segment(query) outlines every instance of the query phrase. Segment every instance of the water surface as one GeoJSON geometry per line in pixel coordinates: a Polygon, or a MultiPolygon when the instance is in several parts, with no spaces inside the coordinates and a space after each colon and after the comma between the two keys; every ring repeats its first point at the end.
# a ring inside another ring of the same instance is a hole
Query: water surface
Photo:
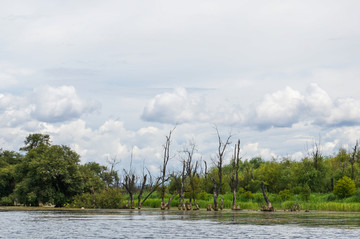
{"type": "Polygon", "coordinates": [[[193,211],[186,212],[174,210],[163,211],[155,210],[130,211],[124,210],[67,210],[31,211],[18,211],[0,210],[0,238],[339,238],[360,238],[360,213],[318,212],[298,212],[294,213],[288,212],[281,212],[269,213],[249,211],[240,211],[236,212],[228,211],[219,212],[193,211]]]}

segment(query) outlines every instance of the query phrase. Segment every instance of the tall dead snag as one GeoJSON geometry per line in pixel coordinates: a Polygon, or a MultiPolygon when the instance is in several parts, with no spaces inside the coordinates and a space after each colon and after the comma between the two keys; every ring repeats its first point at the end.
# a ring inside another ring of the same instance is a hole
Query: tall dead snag
{"type": "Polygon", "coordinates": [[[168,136],[166,136],[166,141],[164,145],[163,146],[164,150],[163,159],[163,164],[161,168],[161,206],[161,210],[165,210],[166,206],[164,199],[165,197],[165,189],[166,191],[165,182],[167,181],[166,176],[166,170],[168,162],[170,158],[170,150],[171,138],[172,134],[176,127],[175,127],[171,130],[170,131],[168,136]]]}
{"type": "Polygon", "coordinates": [[[207,163],[204,159],[203,163],[204,161],[204,168],[205,166],[204,171],[204,176],[206,180],[207,176],[207,163]]]}
{"type": "Polygon", "coordinates": [[[198,171],[198,161],[194,161],[194,154],[197,150],[196,149],[196,144],[192,141],[189,145],[189,147],[184,149],[183,151],[186,155],[185,165],[186,167],[186,176],[187,176],[189,180],[190,192],[190,204],[191,206],[193,202],[195,207],[194,210],[200,209],[197,203],[196,202],[196,194],[198,190],[196,180],[198,176],[197,169],[198,171]]]}
{"type": "Polygon", "coordinates": [[[263,206],[262,211],[274,211],[274,208],[273,208],[269,199],[266,194],[265,190],[264,181],[261,181],[261,186],[263,195],[267,205],[265,205],[263,206]]]}
{"type": "Polygon", "coordinates": [[[116,156],[115,157],[109,158],[108,157],[107,161],[110,165],[110,170],[108,167],[108,169],[104,176],[105,176],[105,181],[108,187],[109,186],[119,188],[120,184],[120,180],[117,169],[115,171],[116,166],[120,163],[120,159],[119,161],[116,156]]]}
{"type": "Polygon", "coordinates": [[[184,191],[184,187],[186,175],[185,174],[186,164],[185,160],[182,161],[183,167],[181,177],[181,183],[180,187],[179,196],[178,209],[181,210],[185,210],[185,206],[184,191]]]}
{"type": "Polygon", "coordinates": [[[237,190],[239,183],[239,179],[238,174],[239,170],[240,158],[240,140],[238,140],[238,144],[235,144],[234,151],[232,166],[232,173],[231,182],[230,184],[233,194],[232,210],[237,210],[236,203],[236,196],[237,190]]]}
{"type": "Polygon", "coordinates": [[[214,204],[213,209],[214,211],[218,211],[219,208],[218,207],[217,196],[218,198],[217,188],[217,184],[214,178],[212,176],[211,179],[213,183],[213,194],[214,204]]]}
{"type": "Polygon", "coordinates": [[[126,208],[135,209],[134,198],[134,194],[136,190],[136,176],[132,169],[133,151],[131,151],[130,167],[128,172],[124,169],[123,168],[124,174],[124,180],[123,185],[128,193],[129,193],[129,198],[128,203],[126,206],[126,208]]]}
{"type": "Polygon", "coordinates": [[[135,209],[134,199],[134,195],[136,188],[136,178],[135,174],[126,172],[126,170],[124,170],[125,174],[124,182],[123,185],[128,193],[129,193],[129,198],[128,203],[126,206],[126,207],[131,209],[135,209]]]}
{"type": "Polygon", "coordinates": [[[218,184],[214,178],[211,178],[211,179],[213,183],[214,206],[214,210],[218,210],[217,203],[217,199],[218,195],[223,191],[221,191],[223,183],[222,181],[223,177],[222,172],[224,160],[225,152],[228,145],[231,144],[230,140],[232,136],[231,133],[230,133],[225,142],[222,140],[219,132],[217,127],[215,125],[215,129],[217,133],[218,140],[218,144],[217,157],[216,161],[213,160],[213,161],[215,165],[218,170],[218,184]]]}
{"type": "Polygon", "coordinates": [[[351,167],[351,179],[354,180],[354,165],[356,160],[355,159],[357,152],[358,145],[358,141],[356,141],[356,143],[353,149],[353,153],[352,153],[350,161],[351,167]]]}
{"type": "Polygon", "coordinates": [[[321,146],[321,140],[319,136],[319,142],[317,142],[314,140],[313,146],[310,153],[313,160],[313,163],[315,170],[318,170],[320,164],[322,159],[321,146]]]}
{"type": "Polygon", "coordinates": [[[161,177],[158,177],[154,183],[153,180],[151,173],[148,170],[150,180],[149,185],[148,183],[147,188],[149,191],[148,193],[142,201],[141,200],[141,199],[145,185],[146,185],[146,180],[147,176],[146,174],[143,178],[142,186],[140,192],[138,196],[138,209],[141,209],[142,206],[146,200],[150,197],[153,192],[155,192],[160,185],[160,183],[161,177]]]}

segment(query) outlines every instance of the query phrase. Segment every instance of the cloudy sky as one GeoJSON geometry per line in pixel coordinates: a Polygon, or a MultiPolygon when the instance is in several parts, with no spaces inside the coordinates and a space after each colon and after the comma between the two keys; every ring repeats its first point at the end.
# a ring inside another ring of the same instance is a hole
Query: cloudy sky
{"type": "Polygon", "coordinates": [[[155,172],[161,161],[162,145],[170,129],[177,125],[173,135],[173,168],[180,161],[178,153],[190,141],[195,141],[198,146],[198,157],[210,162],[217,148],[216,124],[223,137],[233,133],[233,142],[241,138],[243,158],[258,156],[268,159],[287,156],[298,159],[304,156],[309,145],[320,137],[324,154],[335,154],[340,147],[350,148],[360,136],[360,27],[360,1],[344,1],[322,0],[315,1],[245,0],[199,0],[195,1],[141,0],[90,0],[18,1],[2,0],[0,13],[0,148],[18,151],[28,133],[50,133],[53,143],[69,145],[81,155],[82,162],[95,161],[105,164],[107,158],[117,157],[123,166],[128,165],[130,152],[134,151],[134,165],[139,168],[144,164],[155,172]]]}

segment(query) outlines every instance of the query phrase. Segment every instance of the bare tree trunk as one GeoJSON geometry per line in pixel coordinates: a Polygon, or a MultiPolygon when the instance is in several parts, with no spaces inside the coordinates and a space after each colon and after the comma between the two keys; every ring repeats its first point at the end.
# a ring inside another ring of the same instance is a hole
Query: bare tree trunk
{"type": "Polygon", "coordinates": [[[318,170],[319,164],[322,158],[321,145],[321,140],[319,136],[319,142],[317,142],[314,140],[313,146],[310,153],[309,153],[313,160],[313,163],[315,170],[318,170]]]}
{"type": "Polygon", "coordinates": [[[138,196],[138,209],[141,209],[142,205],[141,200],[142,196],[146,183],[147,179],[147,175],[143,175],[143,181],[142,181],[140,190],[138,196]]]}
{"type": "Polygon", "coordinates": [[[161,169],[162,176],[161,187],[161,209],[164,210],[166,206],[164,199],[165,195],[165,190],[166,190],[165,186],[166,176],[166,170],[168,162],[170,158],[170,152],[171,136],[175,128],[171,129],[168,136],[166,136],[166,140],[165,145],[163,145],[164,150],[163,161],[163,165],[161,169]]]}
{"type": "Polygon", "coordinates": [[[184,189],[185,177],[185,173],[186,163],[184,159],[183,164],[183,168],[181,178],[182,176],[181,181],[181,185],[179,198],[178,209],[180,210],[182,210],[180,209],[185,210],[184,195],[184,189]]]}
{"type": "Polygon", "coordinates": [[[233,166],[231,182],[231,186],[233,193],[233,199],[232,206],[232,210],[236,210],[236,194],[239,182],[238,173],[239,169],[240,157],[240,140],[238,140],[238,144],[236,146],[236,143],[234,149],[233,166]]]}
{"type": "Polygon", "coordinates": [[[129,171],[129,173],[126,172],[126,170],[124,170],[126,177],[125,175],[125,179],[123,185],[129,194],[129,201],[127,207],[131,209],[135,209],[134,199],[133,195],[135,190],[136,178],[136,176],[129,171]]]}
{"type": "Polygon", "coordinates": [[[223,200],[224,202],[223,197],[221,197],[220,203],[221,201],[220,205],[220,209],[223,210],[223,200]]]}
{"type": "Polygon", "coordinates": [[[195,208],[192,210],[199,210],[200,208],[196,201],[195,200],[194,198],[194,202],[195,208]]]}
{"type": "Polygon", "coordinates": [[[141,202],[141,205],[143,205],[146,200],[150,197],[153,192],[155,192],[156,189],[160,186],[159,182],[161,178],[159,177],[157,180],[157,181],[150,191],[141,202]]]}
{"type": "Polygon", "coordinates": [[[205,173],[205,180],[207,177],[207,163],[204,159],[205,170],[204,175],[205,173]]]}
{"type": "Polygon", "coordinates": [[[262,211],[274,211],[274,208],[273,208],[269,199],[266,194],[263,180],[261,183],[262,192],[267,205],[262,208],[262,211]]]}
{"type": "Polygon", "coordinates": [[[236,191],[234,188],[233,193],[233,197],[232,206],[232,210],[236,210],[236,191]]]}
{"type": "Polygon", "coordinates": [[[356,143],[353,149],[353,151],[352,156],[350,160],[351,166],[351,179],[353,180],[355,179],[354,170],[355,159],[357,151],[358,145],[358,141],[356,141],[356,143]]]}
{"type": "Polygon", "coordinates": [[[169,198],[168,202],[164,205],[164,209],[162,208],[160,209],[164,210],[166,207],[169,209],[170,209],[171,204],[170,206],[172,200],[180,193],[177,193],[175,194],[171,197],[169,198]]]}
{"type": "Polygon", "coordinates": [[[195,180],[198,176],[197,172],[198,168],[198,161],[194,162],[193,157],[195,152],[197,151],[195,142],[190,142],[188,147],[183,150],[183,153],[187,154],[186,155],[186,159],[184,160],[184,164],[186,167],[186,175],[189,179],[190,189],[190,203],[194,202],[195,208],[197,208],[196,201],[195,202],[196,196],[196,184],[195,180]]]}
{"type": "Polygon", "coordinates": [[[217,159],[216,166],[218,169],[218,173],[219,183],[217,189],[217,195],[221,194],[222,193],[221,188],[222,190],[223,181],[222,183],[223,174],[222,176],[223,163],[226,149],[229,144],[231,144],[230,140],[232,136],[231,133],[229,135],[225,142],[222,141],[220,134],[217,127],[215,125],[215,129],[217,133],[218,141],[218,146],[217,159]]]}
{"type": "Polygon", "coordinates": [[[211,178],[213,183],[213,191],[214,205],[213,209],[214,211],[218,211],[218,207],[217,196],[218,198],[217,189],[216,182],[214,178],[211,178]]]}

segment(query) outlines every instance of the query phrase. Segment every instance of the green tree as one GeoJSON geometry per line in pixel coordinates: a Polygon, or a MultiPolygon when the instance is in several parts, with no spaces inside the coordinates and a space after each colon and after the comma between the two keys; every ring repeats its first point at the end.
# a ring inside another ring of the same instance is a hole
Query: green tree
{"type": "Polygon", "coordinates": [[[11,151],[4,151],[0,149],[0,200],[1,200],[0,204],[12,205],[14,203],[14,199],[12,194],[15,188],[16,182],[16,171],[15,171],[17,164],[21,163],[23,156],[18,153],[11,151]]]}
{"type": "Polygon", "coordinates": [[[79,168],[79,155],[66,146],[61,146],[57,145],[49,146],[46,144],[39,144],[38,146],[29,150],[24,159],[17,169],[21,178],[15,188],[16,195],[20,203],[35,205],[42,203],[51,203],[57,206],[62,206],[66,203],[70,202],[73,196],[83,191],[83,183],[79,168]]]}
{"type": "Polygon", "coordinates": [[[34,134],[29,134],[29,136],[27,136],[24,142],[25,146],[19,149],[22,151],[30,151],[30,150],[42,145],[49,146],[50,146],[50,136],[46,134],[41,134],[38,133],[34,134]]]}
{"type": "Polygon", "coordinates": [[[334,188],[334,191],[333,191],[335,195],[341,198],[349,197],[349,196],[353,195],[356,189],[355,184],[352,180],[352,179],[346,176],[344,176],[344,177],[338,180],[334,188]]]}

